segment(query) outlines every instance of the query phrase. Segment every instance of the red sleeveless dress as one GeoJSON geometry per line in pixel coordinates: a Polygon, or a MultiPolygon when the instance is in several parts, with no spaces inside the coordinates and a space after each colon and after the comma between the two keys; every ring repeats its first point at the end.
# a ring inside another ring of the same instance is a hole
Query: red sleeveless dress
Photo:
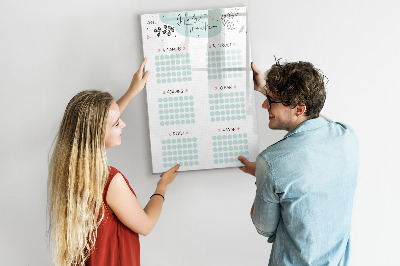
{"type": "MultiPolygon", "coordinates": [[[[107,206],[108,206],[106,199],[107,194],[110,183],[114,176],[120,172],[116,169],[110,166],[109,171],[109,177],[107,181],[103,192],[104,212],[104,216],[97,230],[97,238],[95,243],[95,247],[91,250],[91,254],[86,263],[86,265],[100,266],[114,266],[118,265],[125,266],[140,266],[140,246],[138,234],[134,232],[124,225],[115,215],[111,213],[107,206]]],[[[136,196],[128,181],[122,173],[121,173],[131,191],[136,196]]]]}

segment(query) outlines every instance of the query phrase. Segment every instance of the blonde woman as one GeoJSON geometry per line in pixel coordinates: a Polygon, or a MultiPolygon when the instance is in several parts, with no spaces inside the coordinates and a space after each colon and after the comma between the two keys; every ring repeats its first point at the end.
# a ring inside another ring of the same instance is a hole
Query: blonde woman
{"type": "Polygon", "coordinates": [[[176,177],[179,164],[162,174],[155,191],[144,210],[141,206],[127,180],[118,170],[108,165],[105,150],[121,144],[121,132],[126,125],[120,117],[134,96],[142,90],[149,75],[148,70],[143,76],[143,71],[146,60],[145,58],[133,78],[131,84],[127,92],[116,103],[109,93],[97,91],[84,91],[79,93],[72,98],[66,108],[55,143],[49,167],[48,194],[48,202],[50,226],[49,231],[51,235],[54,253],[54,261],[56,265],[105,265],[109,266],[118,265],[140,265],[140,247],[138,234],[146,235],[152,230],[160,215],[167,187],[176,177]]]}

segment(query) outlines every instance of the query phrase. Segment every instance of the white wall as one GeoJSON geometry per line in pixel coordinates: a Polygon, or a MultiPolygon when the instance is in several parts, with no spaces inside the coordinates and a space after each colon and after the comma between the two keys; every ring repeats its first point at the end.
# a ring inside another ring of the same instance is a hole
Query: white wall
{"type": "MultiPolygon", "coordinates": [[[[311,61],[329,77],[327,102],[322,113],[332,119],[348,123],[357,131],[360,143],[360,172],[354,207],[352,232],[354,265],[398,265],[399,211],[399,139],[397,135],[399,111],[399,13],[400,9],[397,1],[307,1],[220,1],[206,0],[195,2],[178,0],[156,1],[101,0],[83,1],[39,0],[35,1],[1,0],[0,5],[0,87],[1,91],[0,212],[0,265],[51,265],[51,259],[46,237],[46,189],[48,152],[67,102],[77,91],[93,88],[108,90],[117,98],[122,95],[143,57],[139,14],[249,5],[250,27],[253,60],[260,69],[266,70],[274,61],[273,55],[292,61],[296,60],[311,61]]],[[[255,193],[254,179],[234,168],[180,173],[168,192],[161,219],[149,236],[141,237],[142,265],[186,266],[255,265],[266,265],[271,246],[254,229],[248,213],[255,193]]],[[[128,126],[124,131],[123,145],[108,151],[109,162],[127,176],[140,201],[144,206],[154,189],[159,175],[152,175],[146,100],[146,96],[143,92],[135,98],[123,117],[128,126]]],[[[263,97],[256,95],[260,150],[280,139],[285,134],[267,129],[267,114],[261,107],[263,97]]]]}

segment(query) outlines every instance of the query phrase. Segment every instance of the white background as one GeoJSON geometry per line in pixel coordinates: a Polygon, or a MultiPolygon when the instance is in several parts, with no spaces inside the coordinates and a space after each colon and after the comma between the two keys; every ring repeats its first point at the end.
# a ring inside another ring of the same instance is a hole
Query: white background
{"type": "MultiPolygon", "coordinates": [[[[0,170],[0,265],[51,265],[51,258],[47,241],[46,194],[48,153],[66,105],[70,98],[80,90],[93,88],[110,91],[116,99],[124,93],[142,58],[140,14],[248,5],[253,62],[264,72],[274,63],[274,55],[292,61],[300,60],[312,62],[329,77],[327,100],[322,113],[333,120],[348,123],[358,133],[360,144],[360,168],[352,221],[353,265],[398,265],[400,212],[398,134],[400,38],[399,5],[396,1],[233,1],[204,0],[195,2],[178,0],[137,1],[117,0],[75,1],[38,0],[34,1],[2,0],[0,4],[0,87],[1,91],[0,170]]],[[[161,217],[151,235],[141,238],[142,266],[160,265],[173,266],[266,265],[271,247],[264,237],[258,235],[252,225],[249,214],[255,191],[254,178],[233,168],[225,169],[183,172],[169,188],[161,217]]],[[[128,126],[123,132],[123,145],[107,151],[110,164],[121,170],[128,178],[143,206],[154,191],[159,175],[152,175],[146,99],[145,90],[135,98],[123,117],[128,126]]],[[[260,107],[264,97],[256,95],[260,150],[280,139],[286,132],[269,130],[267,126],[267,112],[260,107]]]]}

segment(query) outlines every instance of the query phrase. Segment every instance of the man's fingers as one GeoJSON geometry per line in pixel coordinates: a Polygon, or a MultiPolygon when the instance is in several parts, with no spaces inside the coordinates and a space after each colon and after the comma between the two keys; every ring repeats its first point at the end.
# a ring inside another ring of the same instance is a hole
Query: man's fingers
{"type": "Polygon", "coordinates": [[[251,63],[251,67],[254,73],[255,72],[257,74],[261,73],[260,72],[256,67],[252,61],[251,63]]]}
{"type": "Polygon", "coordinates": [[[246,173],[248,173],[248,171],[247,167],[238,167],[240,170],[246,173]]]}
{"type": "Polygon", "coordinates": [[[245,157],[241,156],[240,156],[238,158],[240,162],[242,162],[246,167],[249,162],[245,157]]]}

